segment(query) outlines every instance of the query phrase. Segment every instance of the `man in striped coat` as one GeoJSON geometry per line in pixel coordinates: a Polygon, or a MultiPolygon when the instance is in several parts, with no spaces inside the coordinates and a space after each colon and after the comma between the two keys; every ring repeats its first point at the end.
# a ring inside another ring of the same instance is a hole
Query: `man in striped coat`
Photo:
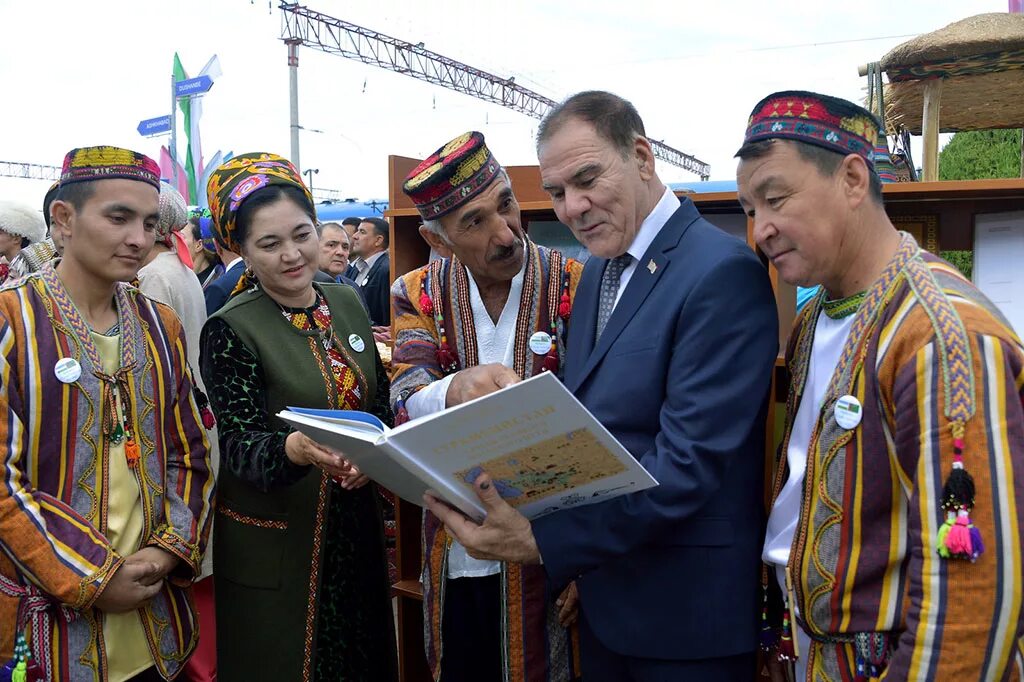
{"type": "Polygon", "coordinates": [[[1021,511],[1024,507],[1024,346],[997,308],[951,265],[921,250],[910,235],[897,232],[885,212],[872,156],[879,124],[869,112],[849,102],[811,93],[790,91],[773,94],[756,105],[749,122],[737,172],[740,202],[754,223],[754,237],[785,281],[802,286],[822,285],[822,294],[802,308],[786,351],[791,384],[763,556],[766,564],[765,646],[769,645],[773,621],[783,626],[777,650],[784,665],[795,661],[800,680],[1021,680],[1024,588],[1021,511]],[[784,609],[773,618],[773,601],[784,609]]]}
{"type": "Polygon", "coordinates": [[[65,240],[64,258],[0,290],[0,409],[7,415],[0,430],[0,659],[25,670],[27,679],[84,681],[155,680],[174,677],[192,652],[198,635],[191,591],[205,546],[214,481],[209,470],[209,445],[193,395],[183,327],[170,308],[149,299],[122,281],[132,280],[153,243],[158,215],[159,169],[153,161],[130,150],[98,147],[74,150],[66,157],[58,197],[53,206],[54,227],[65,240]]]}

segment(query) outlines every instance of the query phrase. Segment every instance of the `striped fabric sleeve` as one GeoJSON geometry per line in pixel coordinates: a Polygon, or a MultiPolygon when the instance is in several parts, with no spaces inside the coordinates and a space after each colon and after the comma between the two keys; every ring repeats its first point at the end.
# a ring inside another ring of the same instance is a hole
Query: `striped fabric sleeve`
{"type": "Polygon", "coordinates": [[[431,316],[422,313],[418,300],[414,301],[413,296],[418,297],[425,269],[421,268],[396,280],[391,291],[393,315],[394,341],[391,370],[391,402],[393,408],[400,400],[405,401],[413,393],[444,376],[437,362],[437,352],[439,345],[435,322],[431,316]]]}
{"type": "Polygon", "coordinates": [[[18,357],[15,331],[5,318],[0,315],[0,414],[6,415],[0,424],[0,463],[2,478],[0,485],[0,548],[15,566],[19,576],[7,576],[25,580],[63,604],[76,609],[84,609],[92,604],[107,578],[122,562],[106,538],[88,521],[54,496],[35,490],[26,474],[30,455],[24,417],[24,408],[19,386],[33,383],[41,370],[32,360],[18,357]],[[28,373],[28,377],[17,377],[19,370],[28,373]]]}
{"type": "MultiPolygon", "coordinates": [[[[166,355],[171,365],[165,374],[175,382],[173,390],[167,392],[171,404],[163,406],[166,417],[162,420],[165,432],[162,439],[165,444],[165,485],[163,522],[155,528],[148,542],[177,556],[182,561],[171,575],[171,579],[187,585],[199,575],[201,559],[209,533],[214,485],[214,477],[210,467],[210,445],[193,394],[193,382],[187,359],[186,343],[183,329],[177,320],[164,317],[169,351],[166,355]]],[[[160,305],[162,314],[167,307],[160,305]]]]}
{"type": "Polygon", "coordinates": [[[971,359],[975,379],[973,416],[968,420],[964,437],[964,465],[975,481],[976,497],[970,520],[981,532],[985,551],[975,561],[939,558],[937,538],[944,516],[940,506],[944,484],[953,462],[953,437],[944,410],[946,395],[938,346],[933,341],[916,351],[896,372],[892,405],[896,423],[896,451],[909,499],[907,569],[904,591],[904,629],[885,677],[892,680],[971,679],[1005,679],[1016,662],[1022,623],[1022,529],[1020,517],[1024,500],[1024,394],[1021,389],[1022,351],[1016,344],[990,335],[971,335],[971,359]]]}

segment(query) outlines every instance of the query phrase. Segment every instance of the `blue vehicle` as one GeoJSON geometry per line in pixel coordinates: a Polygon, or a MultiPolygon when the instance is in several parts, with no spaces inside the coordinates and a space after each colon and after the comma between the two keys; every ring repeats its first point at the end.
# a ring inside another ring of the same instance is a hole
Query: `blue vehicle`
{"type": "Polygon", "coordinates": [[[353,198],[342,200],[326,200],[315,205],[318,220],[322,223],[331,222],[339,222],[344,219],[350,217],[364,218],[369,217],[383,217],[383,213],[388,207],[388,200],[370,200],[363,203],[353,198]]]}

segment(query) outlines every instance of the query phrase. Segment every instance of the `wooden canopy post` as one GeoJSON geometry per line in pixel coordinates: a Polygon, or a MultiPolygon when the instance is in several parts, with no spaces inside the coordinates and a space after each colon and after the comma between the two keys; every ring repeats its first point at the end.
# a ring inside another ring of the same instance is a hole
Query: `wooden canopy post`
{"type": "Polygon", "coordinates": [[[939,78],[934,78],[924,82],[923,93],[922,134],[923,138],[923,182],[938,181],[938,143],[940,124],[939,118],[942,86],[943,80],[939,78]]]}

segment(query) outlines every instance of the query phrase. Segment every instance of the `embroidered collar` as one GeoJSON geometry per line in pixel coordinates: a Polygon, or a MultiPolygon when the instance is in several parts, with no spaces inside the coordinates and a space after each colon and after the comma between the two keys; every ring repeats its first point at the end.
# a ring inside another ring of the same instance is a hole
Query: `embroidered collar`
{"type": "MultiPolygon", "coordinates": [[[[79,360],[83,354],[88,360],[92,371],[97,377],[107,381],[114,380],[102,373],[102,363],[97,349],[90,335],[90,329],[69,295],[52,262],[41,267],[41,277],[49,297],[56,305],[56,312],[47,306],[51,320],[57,323],[56,313],[77,342],[78,352],[74,354],[79,360]]],[[[136,362],[135,347],[137,325],[132,323],[134,310],[127,292],[129,287],[119,283],[115,289],[115,297],[118,316],[117,327],[122,335],[119,368],[118,373],[134,371],[136,362]]]]}
{"type": "Polygon", "coordinates": [[[822,302],[822,310],[829,318],[837,320],[847,317],[856,312],[867,295],[867,291],[863,291],[856,294],[840,299],[829,300],[825,298],[822,302]]]}

